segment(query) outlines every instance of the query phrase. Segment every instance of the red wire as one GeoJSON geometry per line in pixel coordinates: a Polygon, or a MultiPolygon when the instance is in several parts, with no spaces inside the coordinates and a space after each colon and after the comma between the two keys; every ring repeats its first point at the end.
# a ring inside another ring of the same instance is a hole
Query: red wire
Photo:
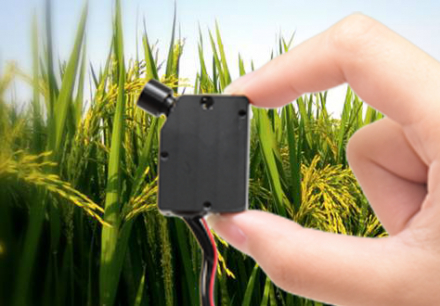
{"type": "Polygon", "coordinates": [[[210,239],[213,247],[214,253],[214,257],[213,270],[211,274],[210,285],[210,293],[209,291],[210,297],[210,302],[212,306],[215,306],[214,301],[214,288],[215,278],[217,266],[218,259],[218,255],[214,238],[205,220],[202,217],[202,221],[210,239]]]}

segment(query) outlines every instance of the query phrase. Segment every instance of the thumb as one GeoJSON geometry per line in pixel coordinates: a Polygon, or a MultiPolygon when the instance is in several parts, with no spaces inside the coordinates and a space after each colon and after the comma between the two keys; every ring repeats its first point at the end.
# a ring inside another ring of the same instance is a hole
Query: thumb
{"type": "Polygon", "coordinates": [[[406,254],[412,253],[401,249],[406,246],[394,237],[375,239],[338,235],[305,228],[289,220],[269,213],[258,211],[247,211],[239,214],[212,215],[208,219],[210,226],[222,237],[239,250],[253,257],[276,285],[287,291],[319,301],[341,305],[388,305],[395,304],[397,299],[402,298],[403,303],[398,305],[405,305],[407,295],[401,281],[406,278],[408,258],[406,254]]]}

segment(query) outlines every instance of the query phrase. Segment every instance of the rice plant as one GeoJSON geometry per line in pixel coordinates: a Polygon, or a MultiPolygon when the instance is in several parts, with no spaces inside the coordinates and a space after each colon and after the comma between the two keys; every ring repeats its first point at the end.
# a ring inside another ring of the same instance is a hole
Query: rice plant
{"type": "MultiPolygon", "coordinates": [[[[145,25],[139,42],[143,55],[135,59],[125,59],[120,3],[116,0],[112,43],[100,69],[88,64],[85,42],[87,17],[87,7],[82,11],[70,58],[58,60],[54,57],[50,19],[51,9],[48,1],[46,23],[40,27],[35,18],[32,25],[33,71],[29,74],[10,64],[0,79],[0,305],[198,305],[198,280],[200,257],[198,246],[181,220],[165,218],[156,209],[158,133],[165,119],[152,117],[137,109],[134,103],[145,82],[154,77],[172,87],[178,96],[189,86],[196,93],[221,93],[234,77],[230,73],[219,25],[215,24],[214,31],[199,30],[199,72],[192,81],[179,78],[179,62],[184,49],[183,39],[176,36],[176,15],[164,64],[157,59],[162,50],[149,41],[145,25]],[[33,100],[22,110],[4,94],[15,78],[25,80],[33,90],[33,100]],[[213,56],[205,59],[203,38],[208,40],[213,56]],[[87,74],[92,80],[91,99],[84,91],[87,74]],[[45,31],[43,45],[37,38],[45,31]]],[[[345,150],[347,140],[356,129],[383,116],[365,105],[349,87],[340,119],[331,118],[326,107],[327,93],[314,93],[299,98],[292,104],[277,110],[254,109],[251,125],[250,207],[275,213],[296,221],[305,226],[338,233],[363,236],[381,236],[386,234],[371,210],[347,164],[345,150]]],[[[276,287],[251,259],[234,250],[217,236],[221,262],[217,276],[216,305],[322,305],[286,293],[276,287]]],[[[269,59],[289,50],[293,40],[280,37],[278,45],[269,59]]],[[[239,55],[238,66],[241,75],[253,69],[252,61],[247,67],[245,60],[239,55]]]]}

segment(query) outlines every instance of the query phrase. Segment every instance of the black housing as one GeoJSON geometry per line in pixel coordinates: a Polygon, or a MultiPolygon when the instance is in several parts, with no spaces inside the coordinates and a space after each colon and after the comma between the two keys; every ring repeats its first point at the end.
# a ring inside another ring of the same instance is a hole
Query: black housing
{"type": "Polygon", "coordinates": [[[243,96],[209,95],[183,95],[172,104],[167,113],[169,117],[162,128],[160,135],[159,170],[159,185],[158,206],[162,213],[183,216],[202,216],[209,212],[217,213],[236,212],[246,210],[248,205],[249,123],[249,100],[243,96]]]}

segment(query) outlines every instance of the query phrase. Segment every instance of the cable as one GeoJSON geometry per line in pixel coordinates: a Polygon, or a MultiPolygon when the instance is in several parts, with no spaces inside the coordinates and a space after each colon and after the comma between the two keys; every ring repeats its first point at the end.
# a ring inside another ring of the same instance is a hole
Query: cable
{"type": "Polygon", "coordinates": [[[214,288],[216,271],[217,265],[218,255],[214,239],[206,222],[202,217],[195,217],[193,218],[183,218],[193,233],[201,248],[203,253],[203,258],[200,276],[200,300],[202,306],[215,306],[214,301],[214,288]]]}

